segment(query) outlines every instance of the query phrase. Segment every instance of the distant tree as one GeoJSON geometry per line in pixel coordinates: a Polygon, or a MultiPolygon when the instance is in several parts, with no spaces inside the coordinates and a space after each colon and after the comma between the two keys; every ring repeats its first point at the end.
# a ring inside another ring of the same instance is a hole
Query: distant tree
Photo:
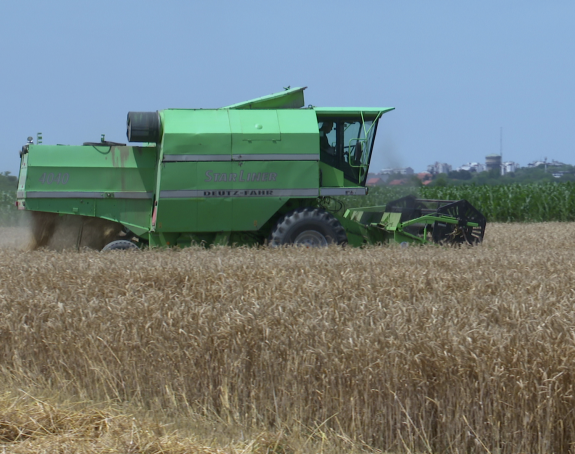
{"type": "Polygon", "coordinates": [[[415,175],[410,175],[407,180],[407,184],[410,186],[419,187],[423,186],[423,184],[421,180],[415,175]]]}
{"type": "Polygon", "coordinates": [[[17,186],[17,178],[16,176],[12,176],[10,171],[5,171],[7,172],[1,172],[0,175],[0,191],[11,191],[16,190],[17,186]]]}
{"type": "Polygon", "coordinates": [[[449,178],[459,180],[471,180],[473,176],[471,172],[467,170],[461,169],[463,170],[458,170],[449,172],[448,175],[449,178]]]}
{"type": "Polygon", "coordinates": [[[501,170],[497,168],[493,169],[487,170],[488,178],[493,179],[499,179],[501,176],[501,170]]]}
{"type": "Polygon", "coordinates": [[[575,174],[571,173],[567,173],[569,174],[563,174],[558,180],[558,181],[563,182],[571,181],[575,181],[575,174]]]}
{"type": "Polygon", "coordinates": [[[443,187],[448,186],[449,183],[447,174],[443,173],[442,173],[435,175],[431,185],[439,187],[443,187]]]}

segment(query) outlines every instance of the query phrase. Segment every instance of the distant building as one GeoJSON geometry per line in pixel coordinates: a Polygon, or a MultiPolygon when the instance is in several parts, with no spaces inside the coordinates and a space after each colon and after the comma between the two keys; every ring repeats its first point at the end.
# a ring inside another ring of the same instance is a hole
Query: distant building
{"type": "Polygon", "coordinates": [[[477,162],[471,162],[461,166],[456,170],[460,171],[463,170],[475,173],[483,172],[485,169],[482,164],[481,164],[477,162]]]}
{"type": "Polygon", "coordinates": [[[392,186],[397,186],[406,184],[406,182],[405,180],[397,179],[389,182],[389,185],[392,186]]]}
{"type": "Polygon", "coordinates": [[[564,175],[571,173],[572,172],[566,171],[555,171],[557,172],[553,172],[552,175],[555,178],[560,178],[564,175]]]}
{"type": "Polygon", "coordinates": [[[379,174],[382,175],[400,174],[403,175],[414,175],[414,170],[410,167],[406,167],[408,168],[394,168],[382,169],[379,174]]]}
{"type": "Polygon", "coordinates": [[[421,172],[416,174],[417,178],[423,182],[432,179],[432,174],[429,172],[421,172]]]}
{"type": "MultiPolygon", "coordinates": [[[[373,187],[383,186],[384,185],[388,178],[376,177],[370,177],[372,178],[368,178],[366,182],[366,186],[373,187]]],[[[387,176],[388,175],[384,176],[387,177],[387,176]]]]}
{"type": "Polygon", "coordinates": [[[540,166],[551,167],[558,167],[565,166],[566,164],[555,160],[549,161],[547,161],[546,157],[544,161],[538,160],[532,162],[527,165],[528,168],[535,168],[540,166]]]}
{"type": "Polygon", "coordinates": [[[433,175],[436,175],[442,173],[448,174],[452,169],[452,166],[446,163],[434,162],[436,163],[427,166],[427,172],[428,172],[433,175]]]}
{"type": "Polygon", "coordinates": [[[486,159],[485,166],[488,171],[491,170],[498,169],[496,170],[502,171],[502,156],[497,154],[490,154],[492,155],[487,155],[485,159],[486,159]]]}
{"type": "Polygon", "coordinates": [[[520,168],[519,164],[512,161],[507,161],[502,164],[503,172],[505,174],[515,172],[520,168]]]}

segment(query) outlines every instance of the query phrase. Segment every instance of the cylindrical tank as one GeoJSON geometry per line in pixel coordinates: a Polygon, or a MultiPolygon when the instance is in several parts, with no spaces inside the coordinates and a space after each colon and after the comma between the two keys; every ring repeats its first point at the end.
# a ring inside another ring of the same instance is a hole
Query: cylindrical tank
{"type": "Polygon", "coordinates": [[[486,169],[489,170],[495,169],[499,170],[501,169],[502,159],[501,155],[491,154],[493,155],[487,155],[486,158],[486,169]]]}
{"type": "Polygon", "coordinates": [[[160,117],[158,112],[129,112],[127,118],[127,137],[129,142],[159,142],[161,139],[161,124],[160,117]]]}

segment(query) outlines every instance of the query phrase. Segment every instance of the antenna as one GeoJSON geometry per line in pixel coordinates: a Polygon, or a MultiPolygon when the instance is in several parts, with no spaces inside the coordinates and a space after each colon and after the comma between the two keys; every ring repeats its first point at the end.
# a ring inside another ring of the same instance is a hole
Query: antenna
{"type": "Polygon", "coordinates": [[[505,173],[505,168],[503,158],[503,150],[502,131],[503,127],[500,127],[500,148],[501,166],[501,175],[503,176],[505,173]]]}

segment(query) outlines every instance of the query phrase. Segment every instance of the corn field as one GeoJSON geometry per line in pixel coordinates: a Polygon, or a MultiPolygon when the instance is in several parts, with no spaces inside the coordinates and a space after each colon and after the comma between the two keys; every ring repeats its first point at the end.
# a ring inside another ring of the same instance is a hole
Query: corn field
{"type": "Polygon", "coordinates": [[[489,222],[534,222],[557,221],[575,221],[575,183],[570,182],[560,183],[549,183],[519,184],[493,186],[489,185],[464,185],[440,187],[384,187],[370,188],[369,194],[365,197],[344,197],[340,199],[348,208],[363,206],[385,205],[389,201],[411,194],[428,199],[457,200],[466,199],[480,211],[484,214],[489,222]]]}
{"type": "Polygon", "coordinates": [[[575,223],[509,224],[488,224],[484,244],[474,248],[449,249],[433,246],[402,248],[394,245],[361,249],[331,247],[323,250],[222,248],[110,253],[17,250],[19,231],[5,228],[0,238],[4,245],[0,259],[0,371],[5,392],[15,397],[0,409],[0,441],[11,452],[41,452],[53,440],[52,451],[72,452],[84,443],[107,447],[107,452],[287,452],[575,453],[575,340],[574,283],[575,223]],[[139,409],[132,426],[110,410],[88,411],[52,410],[19,393],[31,389],[81,402],[109,403],[110,407],[139,409]],[[183,442],[181,421],[207,421],[197,445],[210,447],[194,450],[183,442]],[[60,413],[79,420],[77,432],[62,422],[59,432],[47,430],[60,413]],[[159,423],[142,428],[140,417],[147,415],[159,423]],[[33,412],[36,424],[18,410],[33,412]],[[32,433],[28,438],[13,438],[17,433],[32,433]]]}
{"type": "Polygon", "coordinates": [[[469,185],[438,187],[425,187],[420,189],[420,195],[424,198],[455,200],[466,199],[485,215],[488,221],[495,222],[534,222],[557,221],[575,221],[575,183],[571,182],[559,183],[520,184],[489,186],[479,186],[469,185]]]}

